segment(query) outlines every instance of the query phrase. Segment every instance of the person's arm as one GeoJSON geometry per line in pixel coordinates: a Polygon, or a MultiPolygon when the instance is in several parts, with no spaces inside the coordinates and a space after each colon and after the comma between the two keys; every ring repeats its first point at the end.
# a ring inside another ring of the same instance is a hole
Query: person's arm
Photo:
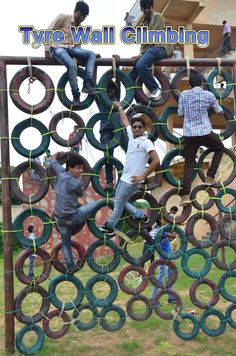
{"type": "MultiPolygon", "coordinates": [[[[131,179],[132,183],[138,183],[143,181],[149,174],[155,170],[160,163],[159,157],[158,156],[155,150],[154,149],[150,151],[149,150],[149,154],[150,162],[149,167],[145,169],[144,173],[140,176],[132,176],[131,179]]],[[[137,163],[138,165],[138,162],[137,163]]]]}
{"type": "Polygon", "coordinates": [[[116,108],[117,106],[120,118],[121,121],[126,128],[129,126],[130,126],[130,124],[127,117],[125,112],[119,101],[114,101],[113,103],[116,108]]]}
{"type": "Polygon", "coordinates": [[[62,167],[62,166],[57,160],[60,153],[60,152],[57,153],[53,155],[48,158],[50,161],[50,165],[55,171],[57,175],[60,173],[64,172],[65,170],[66,169],[62,167]]]}
{"type": "MultiPolygon", "coordinates": [[[[64,20],[65,15],[63,14],[59,14],[51,23],[48,27],[48,29],[53,30],[60,30],[64,20]]],[[[50,61],[51,59],[51,55],[49,49],[50,49],[50,45],[45,45],[45,57],[46,61],[50,61]]]]}
{"type": "Polygon", "coordinates": [[[215,96],[213,95],[215,94],[209,93],[210,95],[210,102],[211,106],[214,110],[217,113],[222,116],[224,115],[224,112],[222,108],[219,104],[215,96]]]}
{"type": "Polygon", "coordinates": [[[182,97],[181,94],[178,102],[178,116],[183,117],[184,116],[183,107],[182,97]]]}

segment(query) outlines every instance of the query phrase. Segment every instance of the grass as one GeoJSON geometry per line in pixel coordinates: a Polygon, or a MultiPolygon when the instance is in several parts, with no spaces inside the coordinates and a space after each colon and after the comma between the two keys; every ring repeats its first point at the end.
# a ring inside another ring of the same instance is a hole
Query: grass
{"type": "MultiPolygon", "coordinates": [[[[172,321],[166,321],[158,317],[153,310],[152,316],[147,320],[143,322],[136,322],[127,317],[126,323],[122,329],[116,332],[108,332],[102,329],[99,323],[91,330],[85,332],[79,330],[71,324],[68,334],[61,339],[55,340],[46,337],[43,349],[37,354],[41,356],[61,356],[68,355],[75,356],[79,355],[92,356],[133,356],[146,355],[177,356],[183,353],[188,356],[193,356],[201,354],[201,356],[220,356],[224,354],[228,356],[235,355],[235,351],[234,340],[236,331],[229,326],[227,326],[225,333],[217,338],[212,338],[207,336],[200,331],[195,340],[188,341],[184,341],[177,337],[172,328],[172,321]]],[[[197,319],[201,315],[202,311],[194,306],[189,298],[188,291],[195,279],[188,277],[181,269],[181,258],[174,261],[179,271],[178,279],[173,288],[180,294],[183,302],[185,312],[189,308],[195,308],[197,312],[197,319]]],[[[31,315],[37,312],[41,304],[41,298],[35,293],[28,295],[23,304],[23,310],[26,315],[31,315]]],[[[0,355],[5,355],[4,350],[4,330],[3,275],[1,275],[0,325],[0,355]]],[[[57,295],[64,301],[69,301],[73,299],[76,292],[74,287],[68,281],[57,288],[57,295]]],[[[86,264],[82,270],[75,274],[85,284],[95,274],[86,264]]],[[[224,271],[219,269],[212,263],[212,268],[206,277],[212,280],[217,284],[224,271]]],[[[125,310],[127,301],[132,297],[119,290],[118,297],[114,304],[117,304],[125,310]]],[[[200,287],[197,296],[205,302],[211,300],[211,291],[209,294],[209,289],[200,287]]],[[[102,283],[94,289],[98,297],[103,298],[109,293],[109,289],[102,283]]],[[[189,266],[196,271],[202,268],[201,260],[193,256],[189,262],[189,266]]],[[[129,264],[122,260],[117,270],[109,274],[117,280],[120,271],[129,264]]],[[[232,304],[221,297],[216,308],[224,312],[227,306],[232,304]]],[[[14,277],[14,284],[15,295],[25,286],[14,277]]],[[[173,306],[167,305],[165,296],[163,296],[161,302],[165,311],[173,309],[173,306]]],[[[236,283],[231,277],[229,290],[236,295],[236,283]]],[[[149,297],[151,292],[152,287],[150,282],[142,294],[149,297]]],[[[84,321],[90,318],[91,313],[82,312],[80,318],[84,321]]],[[[55,320],[51,325],[56,329],[61,327],[62,323],[55,320]]],[[[16,333],[23,326],[16,319],[15,324],[16,333]]],[[[226,256],[231,262],[234,257],[230,248],[226,256]]],[[[53,268],[51,272],[50,279],[58,275],[58,272],[53,268]]],[[[217,325],[216,320],[212,318],[207,325],[217,325]]],[[[136,305],[135,311],[139,310],[143,313],[143,306],[136,305]]],[[[47,289],[50,281],[48,280],[41,285],[47,289]]],[[[3,258],[0,258],[0,267],[3,272],[3,258]]],[[[36,274],[41,273],[40,265],[36,269],[36,274]]],[[[109,320],[116,320],[116,316],[110,315],[109,320]]],[[[67,314],[72,318],[72,311],[68,311],[67,314]]],[[[102,263],[106,263],[106,259],[102,259],[102,263]]],[[[82,303],[87,303],[86,297],[82,303]]],[[[14,355],[20,355],[17,350],[14,355]]],[[[50,310],[56,309],[52,305],[50,310]]],[[[137,255],[137,250],[133,252],[137,255]]],[[[30,335],[26,338],[30,340],[30,335]]],[[[13,259],[16,260],[17,254],[13,259]]],[[[42,322],[37,324],[41,326],[42,322]]],[[[210,253],[210,249],[206,250],[210,253]]]]}

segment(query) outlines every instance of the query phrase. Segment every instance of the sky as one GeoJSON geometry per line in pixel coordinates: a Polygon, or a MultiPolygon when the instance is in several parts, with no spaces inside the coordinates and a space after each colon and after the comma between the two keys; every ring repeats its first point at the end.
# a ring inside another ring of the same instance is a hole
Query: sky
{"type": "MultiPolygon", "coordinates": [[[[4,3],[4,9],[0,13],[0,27],[1,35],[0,55],[13,56],[24,56],[39,57],[44,56],[44,49],[42,45],[39,49],[34,49],[29,45],[22,44],[22,36],[17,27],[24,25],[32,25],[37,29],[46,29],[52,21],[58,14],[62,13],[73,14],[76,1],[64,0],[50,1],[42,0],[38,2],[27,0],[15,1],[9,0],[4,3]]],[[[116,42],[112,45],[82,45],[82,48],[88,49],[100,54],[104,58],[109,58],[114,54],[119,54],[123,57],[131,57],[139,53],[139,45],[123,45],[119,38],[120,29],[125,25],[124,19],[126,12],[130,11],[136,0],[121,0],[117,1],[105,0],[101,0],[97,1],[87,0],[90,10],[89,15],[82,24],[91,26],[95,29],[101,29],[105,25],[116,26],[116,42]]],[[[25,81],[21,88],[21,96],[28,102],[33,104],[38,102],[40,97],[43,97],[44,93],[40,84],[36,81],[30,88],[30,94],[27,93],[28,85],[25,81]]],[[[8,101],[10,134],[15,125],[30,116],[17,109],[9,96],[8,101]]],[[[41,137],[37,130],[29,128],[22,133],[21,138],[23,144],[29,149],[35,148],[41,142],[41,137]]],[[[63,109],[67,110],[56,98],[49,109],[40,114],[33,116],[44,123],[47,127],[52,116],[63,109]]],[[[92,166],[104,154],[100,151],[94,152],[92,147],[84,140],[82,153],[92,166]]],[[[61,75],[66,71],[64,66],[42,66],[40,68],[49,74],[53,81],[55,88],[61,75]]],[[[66,138],[72,130],[74,122],[69,119],[65,119],[58,127],[59,134],[66,138]]],[[[19,155],[10,144],[11,165],[16,165],[28,159],[19,155]]],[[[77,111],[86,123],[93,114],[97,112],[97,108],[94,103],[89,110],[77,111]]],[[[24,66],[7,66],[8,76],[8,86],[13,75],[24,66]]],[[[64,150],[66,151],[66,148],[58,146],[51,138],[49,149],[53,152],[64,150]]],[[[116,150],[118,155],[124,159],[124,154],[116,150]]]]}

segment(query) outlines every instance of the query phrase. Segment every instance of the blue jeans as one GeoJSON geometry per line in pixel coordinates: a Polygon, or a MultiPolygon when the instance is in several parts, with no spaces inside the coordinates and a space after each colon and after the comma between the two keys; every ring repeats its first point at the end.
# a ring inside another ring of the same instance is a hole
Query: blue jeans
{"type": "Polygon", "coordinates": [[[32,277],[34,274],[34,266],[35,256],[31,255],[29,257],[29,271],[28,276],[32,277]]]}
{"type": "MultiPolygon", "coordinates": [[[[165,279],[166,273],[167,273],[168,278],[170,278],[172,271],[168,266],[164,265],[160,265],[159,267],[159,271],[157,275],[157,279],[158,281],[163,283],[165,279]]],[[[149,298],[153,299],[157,293],[158,291],[158,287],[154,286],[152,290],[151,297],[149,298]]],[[[170,301],[174,300],[174,297],[172,296],[168,296],[168,301],[170,301]]],[[[168,288],[172,288],[173,285],[172,285],[168,288]]]]}
{"type": "Polygon", "coordinates": [[[77,80],[77,67],[72,58],[75,58],[84,61],[85,65],[85,72],[84,85],[89,85],[93,86],[93,78],[92,80],[95,65],[96,55],[94,52],[82,49],[79,47],[66,48],[60,47],[58,48],[50,47],[50,51],[53,58],[59,62],[67,67],[68,75],[69,80],[73,96],[79,93],[78,85],[77,80]]]}
{"type": "Polygon", "coordinates": [[[138,76],[140,76],[142,81],[148,89],[151,93],[152,92],[159,88],[159,87],[152,74],[150,68],[152,64],[159,60],[166,58],[166,52],[164,48],[162,47],[150,47],[135,64],[133,68],[129,73],[129,77],[135,82],[138,76]]]}
{"type": "Polygon", "coordinates": [[[55,217],[57,225],[58,230],[61,236],[62,242],[62,247],[66,264],[69,272],[74,266],[75,266],[72,253],[71,244],[71,237],[72,229],[73,225],[79,224],[83,222],[89,218],[96,210],[97,208],[98,202],[91,202],[79,208],[78,209],[75,214],[73,214],[71,218],[65,222],[65,219],[57,217],[55,217]]]}
{"type": "MultiPolygon", "coordinates": [[[[113,131],[108,129],[100,131],[100,137],[101,143],[106,144],[110,142],[113,139],[114,135],[113,131]]],[[[107,163],[105,164],[106,182],[109,183],[113,182],[113,166],[111,163],[107,163]]],[[[112,149],[105,152],[105,153],[106,158],[108,153],[109,157],[113,157],[113,154],[114,150],[112,149]]]]}
{"type": "Polygon", "coordinates": [[[139,184],[129,184],[121,180],[120,180],[116,189],[116,193],[114,199],[114,208],[112,214],[108,220],[107,221],[107,226],[110,228],[115,228],[115,227],[119,220],[123,212],[123,209],[127,210],[134,218],[141,218],[145,217],[143,211],[133,206],[131,203],[127,202],[131,195],[136,192],[139,188],[139,184]]]}

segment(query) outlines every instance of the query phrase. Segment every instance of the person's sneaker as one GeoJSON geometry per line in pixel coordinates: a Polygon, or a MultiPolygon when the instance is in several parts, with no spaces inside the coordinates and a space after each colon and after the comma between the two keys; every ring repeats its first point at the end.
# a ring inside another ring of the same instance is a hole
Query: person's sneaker
{"type": "Polygon", "coordinates": [[[180,204],[178,205],[182,206],[185,206],[191,203],[190,196],[188,195],[183,195],[181,198],[180,204]]]}
{"type": "Polygon", "coordinates": [[[94,88],[93,87],[89,85],[85,85],[82,90],[82,92],[90,95],[95,95],[99,94],[99,90],[94,88]]]}
{"type": "Polygon", "coordinates": [[[176,303],[175,299],[170,299],[169,301],[168,299],[168,304],[176,304],[176,303]]]}
{"type": "Polygon", "coordinates": [[[108,182],[110,183],[107,183],[104,189],[108,191],[112,191],[114,188],[114,183],[112,182],[108,182]]]}
{"type": "Polygon", "coordinates": [[[213,185],[221,183],[218,181],[220,180],[214,179],[216,178],[209,177],[207,176],[205,180],[205,184],[208,185],[213,185]]]}
{"type": "Polygon", "coordinates": [[[67,273],[71,275],[72,274],[73,274],[78,271],[78,266],[76,265],[72,266],[74,267],[67,268],[67,273]]]}
{"type": "Polygon", "coordinates": [[[106,223],[105,224],[98,227],[99,230],[109,236],[113,236],[115,235],[114,230],[113,228],[109,228],[106,223]]]}
{"type": "Polygon", "coordinates": [[[78,94],[74,95],[73,96],[73,102],[72,103],[73,107],[75,107],[80,106],[81,102],[80,101],[80,95],[78,94]]]}
{"type": "Polygon", "coordinates": [[[134,218],[135,221],[139,221],[143,223],[147,223],[145,224],[149,223],[150,219],[150,218],[145,215],[143,217],[139,218],[134,218]]]}
{"type": "Polygon", "coordinates": [[[157,88],[157,89],[153,91],[149,97],[151,100],[157,100],[161,99],[161,92],[160,88],[157,88]]]}

